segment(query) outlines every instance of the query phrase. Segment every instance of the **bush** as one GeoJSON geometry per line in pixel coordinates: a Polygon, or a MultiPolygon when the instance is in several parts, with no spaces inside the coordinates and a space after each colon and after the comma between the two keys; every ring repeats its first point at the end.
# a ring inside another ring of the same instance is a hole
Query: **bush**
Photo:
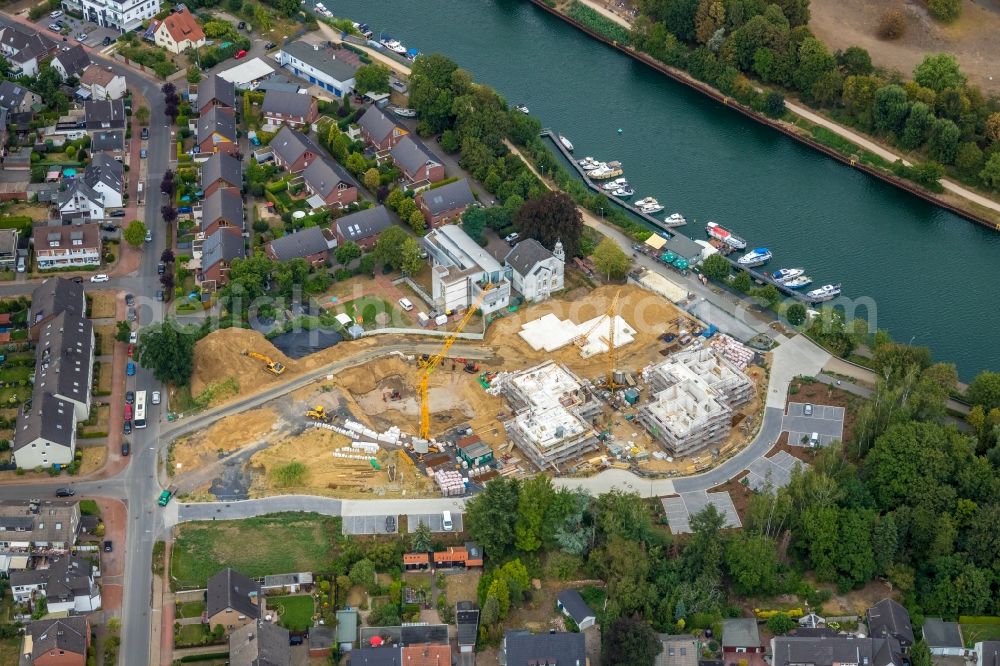
{"type": "Polygon", "coordinates": [[[946,23],[950,23],[956,20],[961,14],[961,0],[928,0],[928,9],[930,14],[935,18],[946,23]]]}
{"type": "Polygon", "coordinates": [[[882,14],[877,27],[877,34],[881,39],[890,40],[900,39],[906,33],[907,24],[905,15],[902,9],[898,6],[889,8],[882,14]]]}

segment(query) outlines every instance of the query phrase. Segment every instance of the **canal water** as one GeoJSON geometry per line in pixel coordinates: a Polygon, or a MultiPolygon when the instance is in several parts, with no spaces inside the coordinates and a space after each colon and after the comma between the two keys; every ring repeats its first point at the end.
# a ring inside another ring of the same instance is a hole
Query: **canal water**
{"type": "Polygon", "coordinates": [[[476,80],[493,86],[511,103],[525,104],[541,123],[571,138],[578,156],[621,161],[638,198],[652,195],[667,207],[662,215],[680,211],[689,220],[682,232],[704,239],[704,223],[712,219],[744,236],[752,246],[768,246],[775,256],[768,268],[804,266],[818,285],[841,281],[846,297],[874,302],[873,319],[897,340],[930,346],[938,359],[954,362],[966,382],[982,369],[1000,370],[1000,301],[993,283],[1000,263],[1000,234],[992,233],[819,154],[700,95],[596,41],[523,0],[340,0],[332,9],[335,13],[369,25],[424,53],[443,52],[472,73],[476,80]]]}

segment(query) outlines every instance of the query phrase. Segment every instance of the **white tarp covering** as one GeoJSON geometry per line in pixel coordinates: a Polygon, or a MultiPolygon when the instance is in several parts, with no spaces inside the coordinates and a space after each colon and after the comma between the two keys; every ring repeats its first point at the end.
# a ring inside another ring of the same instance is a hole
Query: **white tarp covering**
{"type": "Polygon", "coordinates": [[[679,303],[687,299],[687,290],[666,277],[652,271],[647,271],[633,280],[643,287],[666,298],[675,303],[679,303]]]}
{"type": "Polygon", "coordinates": [[[244,89],[255,84],[260,80],[274,73],[276,70],[259,57],[257,57],[218,73],[220,77],[240,88],[244,89]]]}
{"type": "Polygon", "coordinates": [[[345,327],[350,326],[353,322],[351,317],[345,313],[341,313],[335,316],[336,321],[345,327]]]}
{"type": "MultiPolygon", "coordinates": [[[[585,335],[586,339],[580,341],[581,347],[581,355],[585,358],[608,351],[610,327],[607,315],[602,315],[577,325],[569,320],[560,320],[556,315],[549,313],[540,318],[523,324],[519,335],[536,351],[543,350],[550,353],[569,344],[585,335]]],[[[621,316],[616,315],[614,320],[615,348],[632,343],[636,332],[621,316]]]]}
{"type": "Polygon", "coordinates": [[[582,344],[581,355],[584,358],[607,352],[609,347],[612,324],[614,328],[614,344],[617,349],[634,341],[635,330],[619,315],[615,315],[613,324],[609,319],[608,315],[602,315],[578,326],[579,335],[583,335],[590,331],[582,344]]]}

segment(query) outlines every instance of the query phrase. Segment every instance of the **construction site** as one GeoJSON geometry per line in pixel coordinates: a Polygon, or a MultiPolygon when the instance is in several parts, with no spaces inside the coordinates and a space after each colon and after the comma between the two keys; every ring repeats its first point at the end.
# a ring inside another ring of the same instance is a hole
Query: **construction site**
{"type": "Polygon", "coordinates": [[[256,332],[238,329],[216,331],[197,344],[193,396],[226,382],[237,390],[219,394],[219,402],[276,386],[302,374],[329,372],[303,388],[278,396],[261,408],[222,420],[206,430],[172,444],[170,468],[185,492],[225,499],[297,492],[349,497],[366,495],[418,497],[472,493],[493,476],[529,476],[540,472],[580,476],[612,466],[651,475],[678,475],[705,468],[748,442],[761,407],[760,388],[766,380],[753,351],[694,318],[662,298],[632,285],[570,292],[540,304],[509,311],[490,325],[485,341],[460,340],[457,335],[477,314],[473,308],[461,315],[448,339],[387,335],[346,342],[297,360],[288,359],[256,332]]]}

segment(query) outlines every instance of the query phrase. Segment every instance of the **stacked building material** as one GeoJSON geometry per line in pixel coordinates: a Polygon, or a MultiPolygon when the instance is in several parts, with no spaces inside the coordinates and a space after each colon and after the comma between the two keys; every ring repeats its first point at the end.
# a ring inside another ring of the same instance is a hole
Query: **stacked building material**
{"type": "Polygon", "coordinates": [[[755,352],[750,348],[731,337],[725,334],[721,334],[716,335],[710,344],[721,356],[735,365],[741,370],[745,370],[752,362],[755,356],[755,352]]]}
{"type": "Polygon", "coordinates": [[[434,478],[441,491],[443,496],[459,496],[465,494],[465,483],[461,474],[456,471],[450,470],[439,470],[434,473],[434,478]]]}

